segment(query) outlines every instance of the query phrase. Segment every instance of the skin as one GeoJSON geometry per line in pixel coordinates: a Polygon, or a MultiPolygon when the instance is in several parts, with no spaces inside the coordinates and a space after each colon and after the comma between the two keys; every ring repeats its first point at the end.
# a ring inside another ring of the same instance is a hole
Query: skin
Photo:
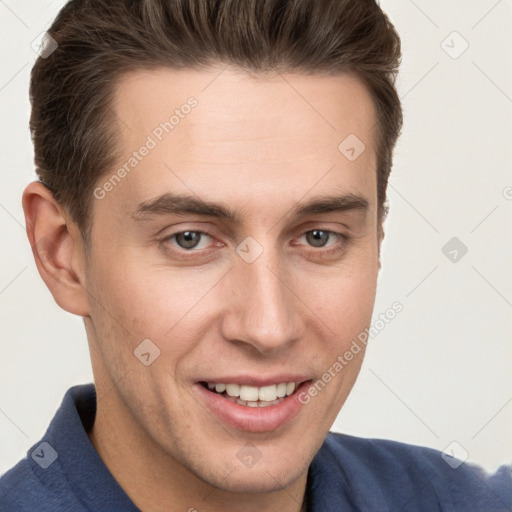
{"type": "MultiPolygon", "coordinates": [[[[223,423],[197,399],[192,385],[206,376],[304,373],[316,381],[349,348],[353,338],[370,325],[380,264],[375,143],[375,110],[369,93],[354,76],[251,75],[235,69],[214,66],[203,70],[134,71],[119,81],[112,107],[120,120],[121,166],[155,128],[193,95],[199,103],[104,199],[92,199],[93,224],[90,247],[84,247],[78,228],[44,186],[34,182],[24,190],[23,201],[28,233],[39,272],[57,302],[64,310],[84,317],[98,398],[97,418],[89,438],[110,471],[138,507],[145,511],[183,510],[212,511],[300,511],[307,480],[307,470],[357,378],[364,354],[364,349],[288,423],[272,432],[246,432],[223,423]],[[196,215],[161,215],[135,220],[132,216],[138,205],[165,192],[182,193],[225,204],[240,216],[240,222],[196,215]],[[354,194],[367,200],[368,208],[293,218],[290,213],[295,206],[323,194],[354,194]],[[367,147],[357,160],[351,162],[337,149],[340,142],[353,132],[367,147]],[[244,261],[235,250],[250,235],[264,248],[254,263],[244,261]],[[146,367],[133,354],[143,339],[151,339],[161,355],[146,367]],[[236,455],[249,441],[260,451],[261,459],[251,467],[244,466],[236,455]],[[187,248],[179,237],[162,239],[186,231],[208,231],[194,248],[187,248]],[[333,233],[316,242],[309,234],[314,228],[350,236],[345,244],[333,233]],[[336,247],[340,250],[328,256],[327,251],[336,247]]],[[[110,175],[97,181],[100,187],[110,175]]]]}

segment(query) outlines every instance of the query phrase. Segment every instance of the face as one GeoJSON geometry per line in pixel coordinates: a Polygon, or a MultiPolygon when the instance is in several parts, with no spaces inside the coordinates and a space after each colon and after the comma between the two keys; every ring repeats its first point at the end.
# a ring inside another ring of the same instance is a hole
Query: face
{"type": "Polygon", "coordinates": [[[364,349],[339,371],[332,371],[337,358],[346,352],[357,335],[370,325],[379,266],[374,107],[368,91],[351,75],[322,77],[298,75],[250,76],[233,69],[133,72],[118,84],[113,108],[119,120],[122,152],[118,167],[98,181],[93,202],[93,226],[85,276],[90,299],[90,316],[87,323],[100,410],[107,402],[124,411],[126,424],[137,439],[202,480],[226,491],[265,492],[288,486],[304,474],[352,388],[361,366],[364,349]],[[331,379],[312,397],[307,390],[331,369],[331,379]]]}

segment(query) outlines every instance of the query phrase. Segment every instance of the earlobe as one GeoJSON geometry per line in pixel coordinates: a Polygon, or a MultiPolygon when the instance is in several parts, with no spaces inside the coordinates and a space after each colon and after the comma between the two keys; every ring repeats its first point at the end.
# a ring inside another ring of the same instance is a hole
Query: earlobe
{"type": "Polygon", "coordinates": [[[23,193],[22,203],[25,216],[27,234],[33,253],[36,265],[41,276],[59,306],[70,313],[82,316],[89,316],[89,306],[85,287],[83,243],[78,229],[55,198],[49,189],[39,182],[33,182],[26,187],[23,193]]]}

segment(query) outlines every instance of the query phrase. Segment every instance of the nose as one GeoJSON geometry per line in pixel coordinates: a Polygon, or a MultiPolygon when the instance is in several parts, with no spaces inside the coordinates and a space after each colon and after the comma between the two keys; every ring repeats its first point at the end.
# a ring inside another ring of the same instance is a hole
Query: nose
{"type": "Polygon", "coordinates": [[[228,276],[226,305],[221,326],[223,338],[232,342],[248,344],[264,355],[281,350],[291,345],[303,336],[305,323],[304,318],[305,309],[304,302],[293,288],[291,268],[287,272],[275,251],[271,253],[267,249],[256,261],[249,263],[239,258],[228,276]]]}

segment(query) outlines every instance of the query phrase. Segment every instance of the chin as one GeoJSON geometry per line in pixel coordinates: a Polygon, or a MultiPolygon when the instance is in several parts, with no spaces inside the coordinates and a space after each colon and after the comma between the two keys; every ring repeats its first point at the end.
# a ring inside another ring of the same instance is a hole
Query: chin
{"type": "Polygon", "coordinates": [[[271,465],[257,470],[254,468],[236,468],[226,476],[224,474],[216,475],[215,481],[208,481],[209,484],[225,492],[247,494],[255,494],[270,493],[279,491],[290,486],[300,477],[303,472],[295,467],[285,471],[281,468],[276,473],[271,465]]]}
{"type": "Polygon", "coordinates": [[[210,459],[210,465],[200,467],[196,466],[188,468],[200,479],[219,490],[232,493],[269,493],[278,491],[290,486],[306,472],[311,462],[305,453],[300,454],[296,453],[290,445],[288,458],[278,454],[273,454],[271,450],[262,455],[261,459],[251,465],[250,463],[246,466],[235,457],[230,450],[223,458],[220,452],[214,459],[210,459]]]}

